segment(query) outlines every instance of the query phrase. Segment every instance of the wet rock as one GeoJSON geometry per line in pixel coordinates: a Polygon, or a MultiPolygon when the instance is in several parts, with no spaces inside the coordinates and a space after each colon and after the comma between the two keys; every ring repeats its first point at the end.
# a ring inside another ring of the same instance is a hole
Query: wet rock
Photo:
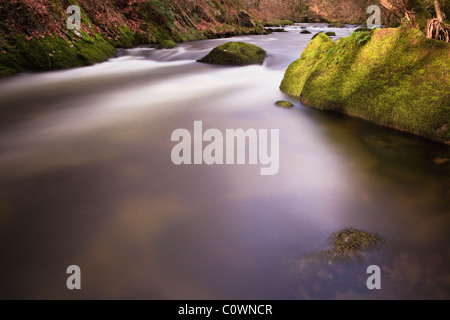
{"type": "Polygon", "coordinates": [[[287,109],[293,108],[294,106],[295,105],[290,102],[282,100],[275,102],[275,104],[276,106],[281,107],[287,109]]]}
{"type": "Polygon", "coordinates": [[[262,64],[267,56],[266,51],[259,47],[254,45],[242,42],[229,42],[214,48],[207,56],[197,61],[200,62],[213,64],[226,65],[230,65],[239,66],[255,64],[262,64]]]}
{"type": "Polygon", "coordinates": [[[330,248],[311,255],[311,258],[329,262],[331,264],[335,262],[341,262],[355,260],[363,260],[364,254],[382,247],[385,241],[381,236],[353,228],[347,228],[332,234],[328,240],[330,248]]]}
{"type": "Polygon", "coordinates": [[[302,34],[311,34],[311,32],[306,29],[304,30],[303,30],[299,33],[302,34]]]}

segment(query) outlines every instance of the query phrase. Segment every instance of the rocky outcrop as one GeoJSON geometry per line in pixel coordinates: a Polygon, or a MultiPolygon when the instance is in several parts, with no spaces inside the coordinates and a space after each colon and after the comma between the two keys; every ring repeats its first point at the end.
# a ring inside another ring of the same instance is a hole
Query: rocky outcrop
{"type": "Polygon", "coordinates": [[[450,44],[426,38],[419,30],[405,27],[394,29],[378,29],[371,31],[355,32],[349,37],[333,42],[329,37],[322,33],[309,43],[299,60],[292,63],[286,72],[280,88],[283,92],[299,97],[304,104],[320,109],[337,111],[348,115],[365,119],[381,125],[394,128],[448,144],[450,143],[450,58],[450,44]]]}

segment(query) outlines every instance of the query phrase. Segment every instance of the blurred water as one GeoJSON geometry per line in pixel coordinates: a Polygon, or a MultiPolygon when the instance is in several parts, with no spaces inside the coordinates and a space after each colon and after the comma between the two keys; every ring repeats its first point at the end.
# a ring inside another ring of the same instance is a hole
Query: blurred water
{"type": "MultiPolygon", "coordinates": [[[[0,81],[0,276],[0,298],[71,298],[206,299],[243,299],[450,298],[450,241],[449,178],[450,152],[448,147],[358,120],[306,108],[297,101],[280,93],[278,88],[286,67],[300,55],[312,36],[299,34],[301,26],[291,26],[287,32],[263,36],[236,37],[232,41],[246,41],[262,47],[270,54],[263,66],[233,67],[213,66],[195,62],[216,46],[231,40],[222,39],[186,43],[175,49],[159,51],[151,47],[119,50],[119,57],[91,67],[40,74],[25,74],[0,81]],[[194,120],[201,120],[205,129],[280,129],[280,173],[275,176],[259,176],[259,166],[174,166],[171,161],[171,133],[178,128],[193,130],[194,120]],[[386,247],[359,263],[330,265],[308,259],[306,255],[325,248],[328,235],[344,227],[356,227],[380,234],[387,239],[386,247]],[[75,264],[82,269],[82,290],[74,293],[66,289],[66,267],[75,264]],[[382,290],[371,292],[366,287],[366,267],[372,264],[382,267],[382,290]],[[281,99],[291,100],[297,107],[289,111],[275,107],[274,102],[281,99]]],[[[340,37],[350,34],[353,29],[331,29],[340,37]]],[[[312,32],[329,30],[323,25],[307,25],[312,32]]]]}

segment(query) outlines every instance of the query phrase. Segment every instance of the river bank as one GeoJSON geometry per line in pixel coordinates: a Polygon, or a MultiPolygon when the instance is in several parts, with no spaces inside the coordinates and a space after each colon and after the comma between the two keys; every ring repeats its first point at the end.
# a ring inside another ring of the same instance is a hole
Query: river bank
{"type": "Polygon", "coordinates": [[[419,30],[404,27],[372,30],[354,33],[349,37],[334,42],[323,33],[312,41],[299,59],[290,65],[280,86],[282,91],[300,98],[303,104],[320,109],[335,111],[407,132],[445,143],[450,145],[450,44],[442,41],[427,39],[419,30]]]}

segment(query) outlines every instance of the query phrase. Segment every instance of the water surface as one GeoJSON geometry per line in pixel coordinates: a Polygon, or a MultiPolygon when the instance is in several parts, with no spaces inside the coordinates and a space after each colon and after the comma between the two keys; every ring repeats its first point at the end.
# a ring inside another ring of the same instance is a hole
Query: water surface
{"type": "MultiPolygon", "coordinates": [[[[345,299],[450,298],[450,210],[449,147],[347,117],[306,108],[296,100],[282,94],[278,88],[287,66],[300,56],[312,35],[300,35],[300,26],[287,28],[289,32],[262,36],[235,37],[232,41],[245,41],[263,47],[270,55],[263,66],[229,67],[207,65],[195,62],[214,47],[231,40],[223,39],[184,43],[177,49],[157,51],[152,46],[118,51],[118,57],[94,66],[50,73],[22,75],[0,81],[0,251],[0,298],[169,299],[345,299]],[[260,165],[174,166],[171,160],[171,133],[178,128],[192,129],[195,120],[202,121],[204,128],[231,129],[280,129],[280,170],[277,176],[260,176],[260,165]],[[329,264],[308,259],[308,254],[325,249],[328,235],[344,227],[356,227],[382,235],[387,241],[385,247],[360,262],[329,264]],[[74,293],[66,289],[66,267],[77,264],[82,269],[82,290],[74,293]],[[368,291],[366,269],[371,263],[382,267],[382,290],[368,291]],[[295,103],[295,109],[285,110],[274,106],[274,101],[287,99],[295,103]]],[[[340,37],[349,35],[352,29],[331,29],[340,37]]],[[[314,32],[327,30],[323,25],[307,26],[314,32]]]]}

